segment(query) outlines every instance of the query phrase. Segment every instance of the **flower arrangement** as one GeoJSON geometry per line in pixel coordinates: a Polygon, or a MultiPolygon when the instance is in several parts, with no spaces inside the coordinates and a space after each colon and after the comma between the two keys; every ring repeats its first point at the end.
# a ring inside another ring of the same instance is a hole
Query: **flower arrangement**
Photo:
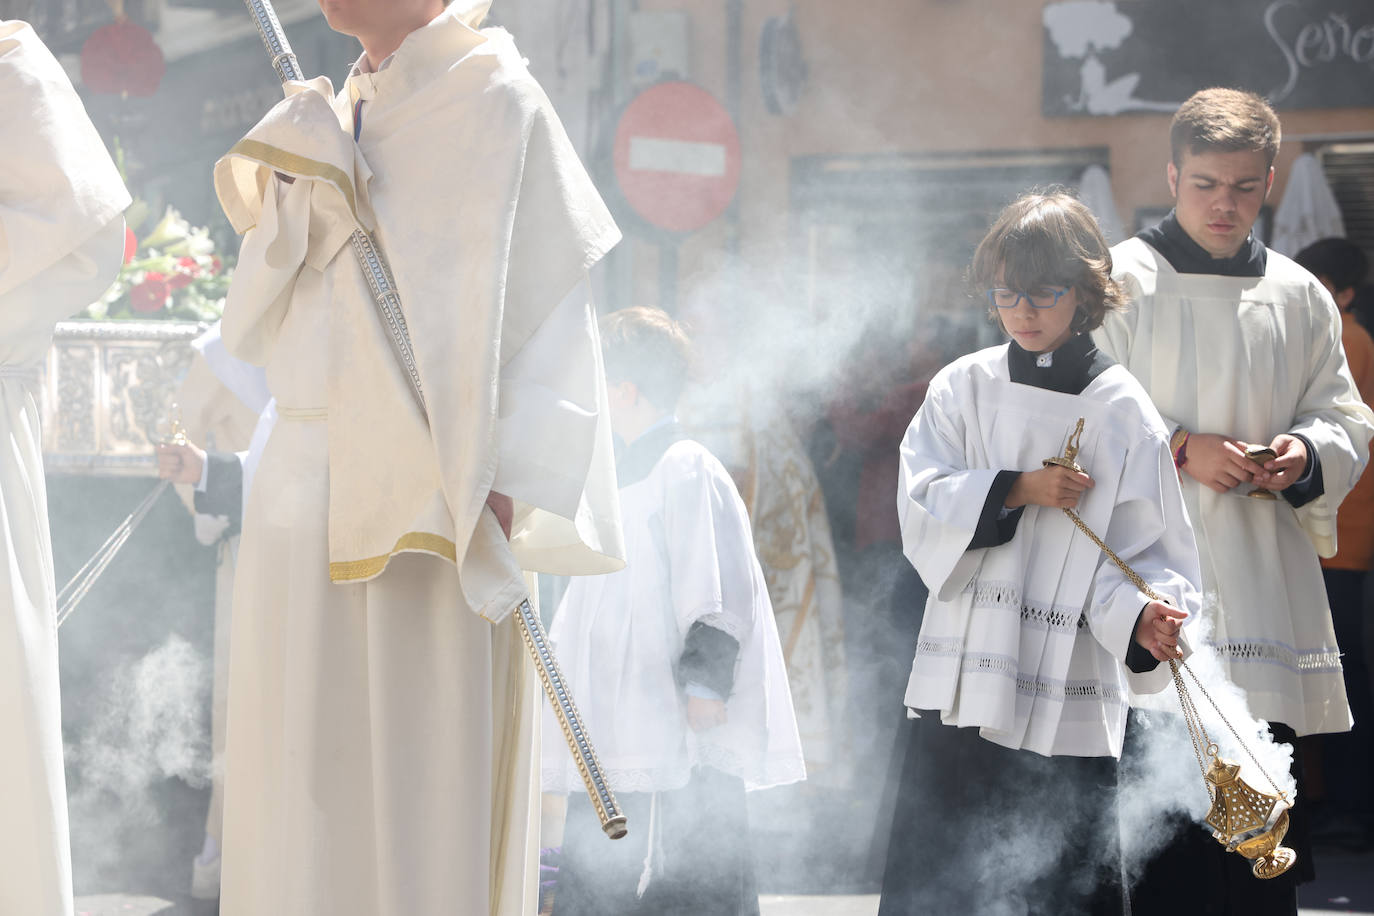
{"type": "Polygon", "coordinates": [[[139,240],[134,230],[143,220],[147,207],[136,200],[127,212],[125,261],[115,282],[103,296],[85,311],[86,317],[98,319],[174,319],[212,321],[220,318],[232,271],[215,251],[215,244],[204,227],[193,227],[169,206],[162,218],[147,235],[139,240]]]}

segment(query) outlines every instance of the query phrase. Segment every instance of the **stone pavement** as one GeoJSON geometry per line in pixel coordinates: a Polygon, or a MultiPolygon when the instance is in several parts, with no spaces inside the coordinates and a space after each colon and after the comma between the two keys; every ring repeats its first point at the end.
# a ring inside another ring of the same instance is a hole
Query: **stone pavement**
{"type": "MultiPolygon", "coordinates": [[[[1318,881],[1302,887],[1300,916],[1374,916],[1374,852],[1355,853],[1318,850],[1318,881]]],[[[76,898],[76,916],[215,916],[215,904],[185,899],[170,900],[144,894],[102,894],[76,898]]],[[[816,894],[796,895],[762,894],[760,898],[761,916],[877,916],[878,894],[816,894]]]]}

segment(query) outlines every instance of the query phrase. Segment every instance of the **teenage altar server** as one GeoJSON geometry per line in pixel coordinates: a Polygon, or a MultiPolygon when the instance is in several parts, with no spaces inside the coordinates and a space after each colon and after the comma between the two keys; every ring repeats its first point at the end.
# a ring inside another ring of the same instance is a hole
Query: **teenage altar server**
{"type": "Polygon", "coordinates": [[[554,916],[693,914],[697,916],[745,916],[758,913],[758,894],[750,852],[745,792],[804,780],[805,769],[779,635],[743,502],[723,465],[679,426],[673,411],[688,378],[688,341],[681,327],[662,310],[632,307],[609,315],[601,322],[612,425],[623,444],[617,461],[628,563],[622,572],[573,580],[560,603],[551,631],[572,689],[581,698],[588,728],[598,737],[598,756],[621,805],[639,830],[608,850],[573,763],[560,749],[561,736],[551,711],[544,716],[544,789],[552,793],[572,793],[554,899],[554,916]]]}
{"type": "MultiPolygon", "coordinates": [[[[1302,735],[1347,731],[1352,723],[1319,558],[1337,552],[1337,507],[1359,478],[1374,428],[1374,415],[1359,397],[1341,346],[1341,318],[1328,292],[1313,275],[1259,241],[1251,231],[1273,181],[1281,122],[1266,101],[1251,92],[1208,88],[1189,97],[1172,120],[1167,178],[1176,207],[1160,225],[1113,247],[1114,271],[1130,302],[1097,331],[1098,345],[1137,377],[1167,423],[1189,516],[1196,527],[1205,594],[1203,610],[1230,679],[1244,690],[1250,708],[1287,744],[1302,735]],[[1252,446],[1272,449],[1256,461],[1245,454],[1252,446]]],[[[1147,875],[1137,911],[1180,913],[1192,904],[1222,913],[1296,913],[1296,884],[1313,877],[1305,805],[1294,807],[1289,841],[1298,854],[1298,866],[1276,879],[1260,881],[1209,841],[1174,847],[1177,866],[1147,875]],[[1216,899],[1180,891],[1202,881],[1219,888],[1216,899]],[[1196,881],[1179,879],[1182,867],[1196,868],[1196,881]]],[[[1293,774],[1303,793],[1302,769],[1295,758],[1293,774]]]]}

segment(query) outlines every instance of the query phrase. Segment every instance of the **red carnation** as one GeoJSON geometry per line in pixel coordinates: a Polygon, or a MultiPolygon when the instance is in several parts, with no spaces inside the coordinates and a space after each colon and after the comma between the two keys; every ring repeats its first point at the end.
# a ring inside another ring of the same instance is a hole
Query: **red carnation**
{"type": "Polygon", "coordinates": [[[167,281],[170,290],[175,291],[183,289],[190,285],[195,277],[200,274],[200,265],[190,256],[179,257],[176,263],[177,271],[167,281]]]}
{"type": "Polygon", "coordinates": [[[147,29],[128,21],[116,21],[95,31],[83,46],[81,53],[81,81],[92,91],[98,93],[150,96],[156,92],[166,68],[165,59],[153,36],[147,29]]]}
{"type": "Polygon", "coordinates": [[[162,310],[167,305],[171,289],[166,277],[161,273],[150,271],[145,274],[144,281],[130,290],[130,306],[133,311],[144,313],[150,313],[162,310]]]}
{"type": "Polygon", "coordinates": [[[219,274],[223,267],[223,263],[221,259],[218,255],[214,255],[211,260],[210,271],[210,275],[214,276],[219,274]]]}
{"type": "Polygon", "coordinates": [[[137,239],[132,229],[126,226],[125,244],[124,253],[124,263],[127,264],[133,260],[137,251],[137,239]]]}

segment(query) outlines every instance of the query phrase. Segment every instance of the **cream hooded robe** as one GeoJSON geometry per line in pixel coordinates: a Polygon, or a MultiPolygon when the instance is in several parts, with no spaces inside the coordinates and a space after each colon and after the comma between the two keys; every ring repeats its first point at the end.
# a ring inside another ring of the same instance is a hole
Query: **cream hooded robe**
{"type": "Polygon", "coordinates": [[[57,916],[72,913],[71,871],[62,748],[54,584],[39,422],[39,380],[54,324],[96,300],[114,278],[125,247],[122,211],[130,200],[110,157],[60,65],[26,23],[0,20],[0,121],[6,125],[0,152],[0,445],[0,735],[4,748],[0,761],[0,913],[57,916]]]}
{"type": "Polygon", "coordinates": [[[421,916],[532,913],[537,851],[537,686],[509,612],[528,591],[525,570],[578,574],[617,570],[623,550],[598,341],[585,273],[620,237],[549,105],[505,32],[470,27],[486,6],[457,3],[408,37],[377,73],[354,72],[336,99],[325,78],[298,84],[216,167],[217,190],[233,225],[247,234],[223,323],[224,340],[236,356],[265,365],[279,415],[248,498],[235,590],[230,669],[222,909],[226,916],[421,916]],[[428,411],[427,424],[387,343],[348,239],[357,225],[374,231],[391,264],[415,348],[428,411]],[[492,489],[515,498],[515,529],[509,548],[485,502],[492,489]],[[360,140],[353,141],[353,107],[362,101],[360,140]]]}

